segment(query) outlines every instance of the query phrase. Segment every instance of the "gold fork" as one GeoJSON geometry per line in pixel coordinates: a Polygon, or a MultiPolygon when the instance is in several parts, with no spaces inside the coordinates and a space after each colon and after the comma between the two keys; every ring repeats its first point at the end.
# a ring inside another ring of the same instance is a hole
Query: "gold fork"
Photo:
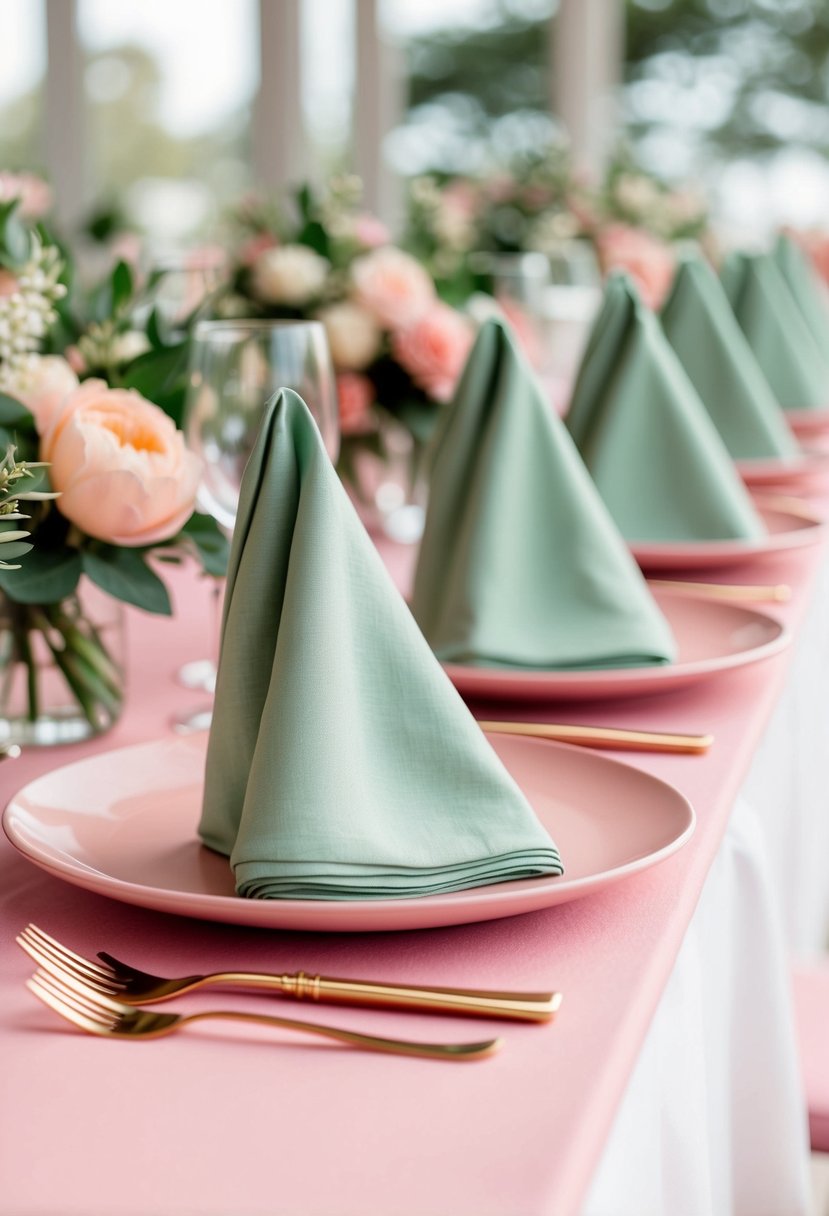
{"type": "Polygon", "coordinates": [[[445,1044],[395,1039],[363,1034],[345,1029],[268,1015],[232,1010],[201,1011],[188,1014],[170,1014],[129,1006],[97,992],[75,980],[39,970],[25,983],[32,993],[55,1012],[82,1030],[102,1037],[128,1039],[153,1039],[168,1035],[191,1023],[211,1019],[224,1019],[265,1025],[330,1039],[358,1048],[385,1053],[457,1061],[485,1058],[501,1048],[501,1040],[445,1044]]]}
{"type": "Polygon", "coordinates": [[[77,954],[34,925],[30,923],[15,940],[41,968],[69,981],[76,980],[102,995],[118,999],[127,1005],[160,1002],[191,990],[213,984],[270,990],[284,996],[332,1003],[484,1016],[534,1022],[549,1021],[561,1005],[561,993],[510,993],[395,985],[366,981],[307,975],[302,972],[286,975],[238,972],[228,972],[167,978],[140,971],[104,952],[99,953],[102,964],[77,954]]]}

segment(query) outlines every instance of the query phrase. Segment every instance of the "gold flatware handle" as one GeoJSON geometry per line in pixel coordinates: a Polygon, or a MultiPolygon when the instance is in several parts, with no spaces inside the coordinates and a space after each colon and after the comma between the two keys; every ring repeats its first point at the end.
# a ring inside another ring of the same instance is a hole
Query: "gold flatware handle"
{"type": "Polygon", "coordinates": [[[7,744],[3,745],[0,745],[0,761],[7,759],[17,759],[21,754],[21,748],[16,744],[7,744]]]}
{"type": "Polygon", "coordinates": [[[477,990],[393,984],[299,973],[279,975],[238,972],[224,972],[204,977],[205,982],[252,988],[276,989],[282,994],[296,999],[357,1006],[495,1018],[520,1021],[547,1022],[555,1016],[563,999],[560,992],[543,993],[477,990]]]}
{"type": "Polygon", "coordinates": [[[583,725],[522,722],[479,721],[479,726],[486,731],[519,735],[565,742],[589,748],[688,754],[704,754],[714,742],[713,734],[681,734],[583,725]]]}
{"type": "Polygon", "coordinates": [[[707,598],[753,602],[788,602],[791,597],[791,587],[786,584],[767,585],[725,584],[675,580],[649,579],[648,583],[652,588],[680,591],[693,594],[698,594],[707,598]]]}

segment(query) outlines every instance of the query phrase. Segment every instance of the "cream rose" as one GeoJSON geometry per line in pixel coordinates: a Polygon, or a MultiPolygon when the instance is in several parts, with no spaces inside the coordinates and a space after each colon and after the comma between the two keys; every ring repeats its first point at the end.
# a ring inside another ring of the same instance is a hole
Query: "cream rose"
{"type": "Polygon", "coordinates": [[[415,383],[437,401],[446,402],[451,398],[470,351],[474,335],[470,322],[454,309],[444,303],[439,303],[412,325],[394,333],[392,341],[392,352],[400,364],[411,376],[415,383]]]}
{"type": "Polygon", "coordinates": [[[422,265],[409,255],[391,246],[375,250],[355,260],[351,270],[354,299],[373,314],[381,325],[393,329],[413,323],[431,307],[436,295],[433,281],[422,265]]]}
{"type": "Polygon", "coordinates": [[[321,293],[330,269],[329,261],[304,245],[285,245],[263,250],[255,260],[251,269],[251,283],[253,294],[263,302],[268,303],[301,306],[321,293]]]}
{"type": "Polygon", "coordinates": [[[380,351],[382,334],[372,315],[356,303],[344,301],[329,306],[319,312],[319,318],[324,324],[333,361],[337,369],[359,371],[368,366],[380,351]]]}
{"type": "Polygon", "coordinates": [[[49,426],[62,405],[66,397],[78,387],[78,377],[66,359],[59,356],[45,356],[37,358],[32,369],[28,371],[21,387],[16,393],[17,398],[32,412],[38,432],[42,434],[49,426]]]}
{"type": "Polygon", "coordinates": [[[88,380],[68,396],[41,440],[41,459],[51,463],[50,475],[53,486],[61,495],[58,504],[61,513],[88,535],[119,546],[136,547],[160,542],[175,535],[191,515],[201,474],[201,461],[185,448],[183,437],[163,411],[134,391],[109,389],[103,380],[88,380]]]}

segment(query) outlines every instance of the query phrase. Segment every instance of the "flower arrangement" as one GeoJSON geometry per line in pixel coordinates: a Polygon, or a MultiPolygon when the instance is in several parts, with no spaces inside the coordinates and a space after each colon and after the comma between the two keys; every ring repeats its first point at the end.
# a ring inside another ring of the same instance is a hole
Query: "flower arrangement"
{"type": "MultiPolygon", "coordinates": [[[[0,264],[17,285],[0,299],[0,449],[7,453],[0,467],[0,551],[22,562],[0,564],[1,622],[0,697],[12,664],[26,670],[25,720],[34,728],[41,715],[42,653],[48,653],[90,734],[108,727],[120,711],[123,677],[105,636],[86,615],[78,593],[82,577],[112,598],[155,613],[171,613],[169,594],[154,565],[193,552],[210,573],[223,573],[228,545],[213,522],[193,510],[202,468],[177,428],[184,393],[185,343],[165,344],[152,310],[139,326],[139,299],[129,267],[120,262],[87,303],[92,320],[80,320],[65,302],[67,274],[64,257],[42,227],[27,227],[13,201],[0,207],[0,264]],[[19,526],[21,503],[29,511],[24,532],[19,526]]],[[[10,716],[0,703],[0,718],[10,716]]]]}
{"type": "Polygon", "coordinates": [[[325,325],[337,378],[342,438],[341,473],[351,478],[355,452],[365,446],[381,447],[384,422],[391,418],[402,425],[419,444],[430,436],[442,404],[449,400],[474,338],[470,321],[438,297],[433,276],[416,258],[391,243],[389,233],[378,220],[360,209],[360,184],[355,178],[339,178],[318,194],[305,185],[291,199],[269,204],[247,199],[231,217],[234,230],[232,286],[216,306],[220,315],[319,319],[325,325]]]}

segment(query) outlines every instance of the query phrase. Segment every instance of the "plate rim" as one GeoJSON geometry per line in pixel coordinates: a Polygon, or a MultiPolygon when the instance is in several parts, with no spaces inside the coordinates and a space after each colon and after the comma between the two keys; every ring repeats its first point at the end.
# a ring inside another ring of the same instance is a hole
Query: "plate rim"
{"type": "MultiPolygon", "coordinates": [[[[776,627],[777,636],[749,650],[721,657],[714,669],[709,666],[710,660],[700,659],[681,664],[645,665],[638,667],[581,669],[526,669],[491,667],[443,663],[445,672],[460,691],[474,691],[470,684],[479,682],[475,677],[478,672],[482,678],[506,684],[520,677],[540,689],[556,682],[563,684],[577,681],[586,688],[609,683],[624,687],[633,677],[644,686],[641,696],[656,690],[650,686],[720,675],[726,671],[766,660],[783,651],[791,644],[793,635],[785,622],[767,612],[741,604],[710,600],[701,594],[665,588],[653,588],[651,592],[659,607],[665,599],[693,602],[695,608],[707,611],[736,610],[776,627]]],[[[555,689],[548,694],[554,699],[555,689]]]]}
{"type": "Polygon", "coordinates": [[[658,542],[627,541],[630,550],[637,561],[659,560],[667,568],[670,561],[677,570],[685,559],[697,559],[702,566],[706,557],[715,564],[725,558],[740,560],[765,557],[793,548],[804,547],[816,543],[827,526],[828,521],[806,510],[798,512],[762,501],[767,495],[756,495],[755,506],[762,518],[770,513],[800,523],[789,531],[769,533],[761,540],[724,539],[724,540],[658,542]]]}
{"type": "Polygon", "coordinates": [[[55,854],[21,834],[14,823],[14,816],[31,817],[31,812],[19,807],[19,801],[37,782],[78,767],[87,767],[105,757],[112,759],[123,753],[166,746],[182,750],[203,738],[206,748],[207,733],[161,738],[103,750],[35,776],[12,795],[2,811],[2,828],[9,842],[22,857],[54,877],[78,887],[132,906],[216,922],[287,931],[340,932],[414,931],[509,917],[577,900],[660,863],[678,851],[693,836],[698,818],[690,799],[671,783],[629,763],[566,743],[488,731],[487,737],[496,735],[529,750],[545,749],[579,756],[579,763],[624,770],[650,786],[659,786],[685,818],[682,830],[657,850],[605,870],[575,879],[552,876],[520,881],[538,883],[537,887],[520,892],[530,896],[551,893],[556,897],[547,902],[538,899],[533,908],[514,911],[491,911],[516,896],[512,881],[417,898],[392,900],[255,900],[233,895],[198,894],[167,887],[150,887],[114,877],[69,855],[64,866],[51,860],[55,854]],[[398,911],[402,905],[427,909],[424,924],[379,925],[363,929],[336,926],[337,914],[343,910],[381,917],[398,911]],[[310,930],[291,924],[291,916],[312,912],[322,922],[310,930]],[[224,919],[218,912],[232,908],[244,913],[243,918],[224,919]],[[454,911],[463,914],[442,920],[441,914],[454,911]],[[287,912],[287,923],[279,924],[281,910],[287,912]],[[208,910],[193,910],[194,902],[208,910]]]}

